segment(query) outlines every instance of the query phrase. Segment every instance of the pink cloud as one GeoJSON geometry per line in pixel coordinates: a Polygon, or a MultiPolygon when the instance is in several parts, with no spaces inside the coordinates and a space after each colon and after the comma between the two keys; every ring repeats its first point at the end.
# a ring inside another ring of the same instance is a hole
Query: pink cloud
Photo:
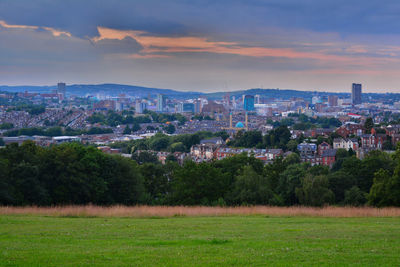
{"type": "MultiPolygon", "coordinates": [[[[105,39],[113,39],[122,40],[128,37],[135,39],[143,48],[140,55],[131,55],[130,58],[148,58],[161,57],[160,53],[166,54],[191,52],[192,53],[204,52],[220,54],[228,54],[251,57],[272,57],[294,59],[311,59],[323,62],[341,63],[344,64],[370,66],[390,61],[395,59],[381,58],[376,58],[364,56],[342,55],[336,53],[342,51],[333,45],[333,43],[326,43],[325,47],[331,47],[332,51],[328,49],[313,51],[309,52],[305,51],[300,51],[290,48],[272,48],[256,46],[248,46],[242,45],[236,42],[229,42],[213,41],[203,37],[196,37],[186,36],[182,37],[154,36],[146,32],[130,30],[120,30],[103,27],[98,27],[98,36],[91,39],[95,42],[105,39]],[[331,54],[328,52],[335,52],[336,54],[331,54]]],[[[359,45],[354,45],[347,48],[347,52],[354,54],[359,54],[366,53],[367,49],[363,46],[359,45]]]]}
{"type": "Polygon", "coordinates": [[[39,28],[47,31],[51,33],[53,36],[58,37],[62,35],[64,35],[69,37],[73,36],[69,32],[55,29],[50,27],[47,27],[43,26],[43,27],[28,25],[13,25],[9,24],[2,20],[0,20],[0,26],[7,29],[22,29],[35,30],[39,29],[39,28]]]}
{"type": "Polygon", "coordinates": [[[171,58],[171,56],[169,55],[152,54],[144,54],[146,55],[138,54],[131,54],[126,57],[128,58],[145,59],[152,58],[171,58]]]}
{"type": "Polygon", "coordinates": [[[22,25],[15,25],[7,24],[5,21],[1,20],[0,21],[0,26],[4,27],[2,28],[17,29],[36,29],[40,28],[38,26],[22,25]]]}
{"type": "Polygon", "coordinates": [[[68,31],[63,31],[59,30],[49,27],[41,27],[44,29],[52,33],[53,36],[58,37],[62,35],[64,35],[70,37],[72,36],[71,33],[67,32],[68,31]]]}

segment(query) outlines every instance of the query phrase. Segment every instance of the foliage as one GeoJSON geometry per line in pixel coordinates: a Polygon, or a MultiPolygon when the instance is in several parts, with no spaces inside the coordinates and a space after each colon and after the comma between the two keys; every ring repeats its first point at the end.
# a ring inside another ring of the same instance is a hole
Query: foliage
{"type": "Polygon", "coordinates": [[[10,108],[6,111],[16,110],[14,111],[25,111],[32,115],[38,115],[45,112],[45,106],[43,105],[25,104],[19,104],[12,108],[10,108]]]}
{"type": "Polygon", "coordinates": [[[0,129],[3,130],[11,129],[15,126],[11,123],[9,123],[5,122],[5,123],[0,124],[0,129]]]}
{"type": "Polygon", "coordinates": [[[107,128],[93,127],[88,130],[75,130],[68,127],[64,129],[58,126],[54,126],[56,127],[51,127],[46,129],[42,128],[35,127],[31,128],[23,128],[16,130],[7,131],[2,135],[11,137],[16,136],[22,136],[20,135],[32,136],[36,135],[43,136],[65,136],[63,135],[72,136],[86,134],[90,135],[97,134],[102,134],[113,133],[113,130],[111,128],[107,128]]]}
{"type": "Polygon", "coordinates": [[[76,143],[40,147],[31,142],[26,142],[21,145],[11,144],[0,150],[0,205],[51,205],[84,204],[90,203],[102,205],[117,204],[190,205],[274,205],[290,206],[294,205],[321,206],[329,204],[358,206],[367,204],[375,206],[400,206],[400,146],[393,156],[380,151],[372,151],[362,161],[346,151],[338,154],[337,163],[330,169],[324,166],[312,166],[308,163],[301,163],[298,154],[293,153],[284,159],[279,157],[270,164],[264,165],[262,161],[244,153],[216,161],[196,163],[187,158],[182,167],[177,164],[177,159],[171,154],[163,166],[158,160],[155,151],[145,151],[150,148],[181,152],[189,146],[212,133],[201,132],[194,135],[170,136],[156,134],[153,138],[135,141],[129,149],[133,150],[132,159],[104,154],[96,148],[76,143]]]}
{"type": "Polygon", "coordinates": [[[367,134],[371,133],[372,128],[374,127],[374,123],[372,118],[370,117],[368,117],[365,122],[364,125],[365,131],[367,134]]]}
{"type": "Polygon", "coordinates": [[[169,124],[165,127],[164,128],[164,129],[167,134],[171,134],[175,133],[176,129],[174,125],[173,124],[169,124]]]}
{"type": "Polygon", "coordinates": [[[301,180],[301,187],[296,188],[295,192],[300,204],[310,206],[322,206],[328,204],[334,203],[334,194],[329,188],[329,182],[327,177],[323,175],[318,175],[316,176],[309,174],[301,180]]]}
{"type": "Polygon", "coordinates": [[[151,119],[147,115],[134,117],[128,112],[123,111],[121,114],[114,111],[109,111],[105,113],[97,112],[94,113],[86,119],[89,123],[93,124],[98,123],[111,126],[114,127],[118,125],[125,124],[131,124],[150,123],[151,119]]]}
{"type": "Polygon", "coordinates": [[[178,121],[179,123],[179,125],[183,125],[187,120],[186,117],[178,113],[174,114],[158,113],[157,113],[153,111],[145,110],[144,113],[150,115],[153,121],[153,122],[164,123],[174,121],[178,121]]]}

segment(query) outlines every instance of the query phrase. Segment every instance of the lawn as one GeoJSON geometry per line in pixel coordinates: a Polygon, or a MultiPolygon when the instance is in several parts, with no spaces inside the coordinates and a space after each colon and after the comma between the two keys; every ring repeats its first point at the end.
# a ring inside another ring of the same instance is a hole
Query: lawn
{"type": "Polygon", "coordinates": [[[141,266],[236,266],[240,265],[261,266],[322,266],[400,266],[400,218],[342,218],[242,216],[206,217],[134,218],[102,217],[59,217],[24,215],[0,215],[0,266],[59,266],[63,265],[72,266],[93,265],[108,266],[112,265],[141,266]]]}

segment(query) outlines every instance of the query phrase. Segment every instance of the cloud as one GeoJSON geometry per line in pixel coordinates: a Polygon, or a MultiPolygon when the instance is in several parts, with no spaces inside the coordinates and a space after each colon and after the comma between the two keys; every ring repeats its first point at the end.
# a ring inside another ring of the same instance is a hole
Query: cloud
{"type": "Polygon", "coordinates": [[[72,36],[71,33],[70,33],[66,31],[57,30],[53,28],[49,27],[41,27],[41,28],[50,32],[54,35],[52,36],[58,37],[62,35],[64,35],[70,37],[72,36]]]}
{"type": "Polygon", "coordinates": [[[47,27],[43,26],[42,27],[29,25],[15,25],[6,23],[4,20],[0,20],[0,26],[7,29],[22,29],[37,30],[41,29],[49,32],[55,37],[59,37],[63,35],[70,37],[72,36],[70,32],[55,29],[51,27],[47,27]]]}
{"type": "Polygon", "coordinates": [[[24,0],[0,1],[0,84],[9,81],[16,83],[29,80],[46,83],[50,79],[57,79],[86,82],[119,82],[186,89],[219,88],[228,80],[237,90],[241,87],[264,86],[303,88],[333,88],[348,84],[354,79],[376,85],[383,84],[396,87],[400,82],[397,74],[400,70],[400,2],[393,0],[382,1],[378,0],[328,0],[324,1],[310,0],[223,0],[215,1],[193,0],[187,1],[175,0],[165,1],[157,0],[135,1],[113,0],[38,0],[32,1],[24,0]]]}
{"type": "Polygon", "coordinates": [[[154,58],[171,57],[175,54],[180,53],[203,53],[226,54],[249,57],[263,58],[268,57],[294,59],[308,59],[333,63],[338,63],[362,66],[368,66],[396,60],[396,59],[353,56],[356,54],[366,54],[368,51],[365,45],[351,45],[346,48],[338,51],[346,52],[341,54],[335,54],[338,50],[334,43],[326,43],[324,49],[319,51],[313,51],[311,46],[311,51],[298,51],[292,48],[273,48],[247,45],[236,42],[212,41],[205,37],[181,36],[176,37],[172,36],[156,36],[144,31],[126,30],[113,29],[104,27],[98,27],[98,31],[99,35],[91,39],[96,43],[107,40],[123,40],[126,38],[131,38],[137,41],[143,48],[139,54],[133,54],[128,56],[128,58],[154,58]]]}
{"type": "Polygon", "coordinates": [[[17,25],[7,24],[4,20],[0,20],[0,26],[4,28],[11,29],[37,29],[40,27],[28,25],[17,25]]]}

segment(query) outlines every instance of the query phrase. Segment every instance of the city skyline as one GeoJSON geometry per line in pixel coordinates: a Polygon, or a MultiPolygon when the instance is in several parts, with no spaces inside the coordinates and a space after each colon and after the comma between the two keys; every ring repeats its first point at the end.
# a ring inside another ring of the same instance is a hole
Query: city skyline
{"type": "Polygon", "coordinates": [[[0,2],[0,85],[52,85],[64,80],[69,84],[85,84],[118,83],[179,90],[204,92],[240,90],[254,88],[276,88],[309,91],[350,92],[352,83],[363,83],[363,92],[400,92],[400,79],[397,74],[400,70],[400,39],[398,35],[398,21],[400,5],[394,1],[387,1],[383,4],[376,1],[365,2],[307,1],[300,3],[293,1],[221,1],[210,3],[203,1],[171,1],[167,3],[156,1],[137,2],[129,1],[69,1],[65,3],[61,1],[28,1],[19,0],[0,2]]]}

